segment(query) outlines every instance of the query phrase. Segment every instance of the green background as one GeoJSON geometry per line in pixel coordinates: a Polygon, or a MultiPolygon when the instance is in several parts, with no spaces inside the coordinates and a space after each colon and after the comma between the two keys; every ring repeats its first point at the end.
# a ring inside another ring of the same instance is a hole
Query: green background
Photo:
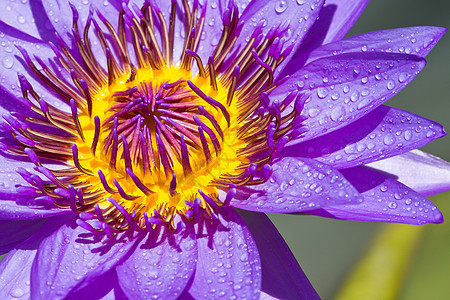
{"type": "MultiPolygon", "coordinates": [[[[349,222],[309,216],[270,215],[272,220],[280,231],[315,288],[323,299],[330,299],[343,283],[352,267],[364,254],[381,225],[376,223],[349,222]]],[[[438,225],[426,225],[426,230],[407,274],[396,299],[450,299],[450,222],[438,225]]],[[[440,123],[450,131],[450,32],[447,32],[431,53],[427,56],[428,64],[411,84],[386,104],[404,109],[434,120],[440,123]]],[[[450,1],[446,0],[372,0],[348,35],[351,36],[366,32],[385,29],[424,25],[430,25],[450,28],[450,1]]],[[[422,148],[426,151],[450,161],[450,137],[447,136],[422,148]]],[[[442,211],[445,219],[450,219],[450,192],[431,198],[442,211]]],[[[368,298],[380,299],[368,294],[368,298]]]]}

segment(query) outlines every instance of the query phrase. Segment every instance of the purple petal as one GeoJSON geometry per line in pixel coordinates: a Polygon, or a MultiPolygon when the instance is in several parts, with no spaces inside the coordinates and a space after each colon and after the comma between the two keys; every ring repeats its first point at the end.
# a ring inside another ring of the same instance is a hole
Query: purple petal
{"type": "MultiPolygon", "coordinates": [[[[370,0],[327,0],[325,4],[320,12],[319,17],[314,23],[304,41],[297,52],[294,56],[295,57],[305,54],[322,45],[325,44],[342,39],[359,17],[369,1],[370,0]]],[[[293,63],[286,68],[295,71],[295,67],[299,67],[298,63],[293,63]]],[[[296,58],[292,61],[298,61],[296,58]]]]}
{"type": "MultiPolygon", "coordinates": [[[[91,5],[95,11],[96,8],[105,16],[106,16],[112,25],[116,27],[118,19],[119,12],[122,7],[122,2],[130,2],[128,1],[90,1],[91,2],[77,0],[77,1],[46,0],[42,2],[50,22],[55,29],[68,45],[72,45],[72,41],[68,34],[71,36],[71,32],[73,19],[73,14],[69,2],[73,4],[77,10],[79,15],[79,25],[82,31],[84,27],[91,5]]],[[[89,37],[96,36],[93,35],[89,37]]]]}
{"type": "Polygon", "coordinates": [[[407,54],[415,55],[425,57],[437,43],[446,31],[446,29],[439,27],[424,26],[420,27],[410,27],[384,30],[365,33],[336,42],[331,43],[318,48],[313,51],[295,59],[295,64],[307,64],[312,61],[325,57],[329,57],[338,54],[360,52],[383,52],[407,54]]]}
{"type": "MultiPolygon", "coordinates": [[[[54,58],[54,54],[49,45],[42,41],[36,38],[21,32],[7,25],[0,22],[0,31],[5,35],[1,38],[5,46],[0,48],[0,72],[2,75],[2,83],[0,89],[0,115],[14,111],[23,111],[25,106],[15,99],[23,96],[19,84],[18,73],[23,74],[33,87],[34,90],[46,101],[50,103],[54,103],[56,98],[51,95],[57,95],[46,88],[30,69],[24,59],[22,55],[16,46],[19,46],[26,50],[31,56],[34,54],[42,58],[44,62],[48,63],[48,58],[54,58]]],[[[58,71],[56,71],[57,76],[62,74],[58,71]]]]}
{"type": "Polygon", "coordinates": [[[31,284],[31,296],[40,299],[42,294],[49,298],[62,298],[66,297],[68,293],[82,288],[109,271],[121,262],[134,245],[136,239],[132,240],[124,234],[120,234],[111,239],[102,234],[94,235],[88,232],[75,224],[75,219],[61,226],[58,230],[43,241],[39,246],[37,255],[32,267],[31,284]]]}
{"type": "Polygon", "coordinates": [[[368,221],[389,222],[404,223],[418,225],[422,225],[428,223],[443,223],[443,217],[441,213],[433,203],[429,200],[413,190],[393,179],[387,176],[362,167],[342,170],[347,179],[361,192],[364,200],[362,204],[358,205],[345,205],[325,208],[308,212],[308,213],[321,216],[339,219],[359,221],[368,221]]]}
{"type": "Polygon", "coordinates": [[[115,271],[116,270],[112,270],[100,277],[96,280],[82,289],[68,295],[68,300],[91,299],[114,300],[125,300],[129,299],[123,292],[120,287],[118,281],[117,275],[115,271]]]}
{"type": "Polygon", "coordinates": [[[400,182],[404,184],[423,195],[428,196],[443,192],[450,190],[450,163],[431,155],[418,150],[414,150],[407,153],[373,163],[369,164],[368,166],[395,178],[400,182]]]}
{"type": "Polygon", "coordinates": [[[365,8],[369,1],[370,0],[327,0],[326,2],[327,6],[334,6],[336,7],[329,29],[325,38],[323,44],[342,39],[347,33],[359,17],[365,8]]]}
{"type": "Polygon", "coordinates": [[[16,190],[16,186],[19,185],[28,186],[28,183],[14,170],[20,167],[30,169],[33,164],[30,163],[19,160],[7,158],[0,154],[0,164],[2,167],[2,171],[0,174],[0,220],[16,220],[37,219],[71,213],[71,211],[69,210],[60,209],[51,203],[41,202],[35,199],[38,197],[43,195],[41,194],[37,194],[32,191],[20,191],[20,193],[16,190]]]}
{"type": "Polygon", "coordinates": [[[0,196],[3,200],[0,200],[0,220],[19,220],[36,219],[45,218],[58,215],[69,214],[73,213],[69,210],[64,210],[57,207],[52,204],[41,203],[35,199],[37,195],[20,194],[16,192],[2,192],[0,189],[0,196]]]}
{"type": "Polygon", "coordinates": [[[332,166],[336,168],[347,168],[369,163],[378,160],[387,158],[396,155],[421,147],[435,139],[445,135],[444,128],[438,123],[402,110],[382,105],[360,119],[342,128],[312,140],[307,141],[284,149],[281,155],[286,156],[304,157],[313,158],[321,162],[332,166]]]}
{"type": "Polygon", "coordinates": [[[320,59],[309,64],[301,69],[271,93],[271,97],[280,101],[284,100],[289,93],[296,89],[310,93],[310,97],[305,104],[301,115],[307,119],[302,123],[307,131],[301,136],[292,140],[288,145],[296,144],[302,141],[309,140],[340,128],[360,118],[396,94],[410,82],[420,71],[425,65],[425,60],[417,56],[387,53],[348,53],[320,59]]]}
{"type": "MultiPolygon", "coordinates": [[[[0,264],[0,279],[2,283],[2,289],[0,289],[0,299],[12,299],[17,298],[30,299],[30,285],[29,287],[30,279],[31,267],[37,251],[36,249],[21,248],[17,248],[10,251],[2,260],[0,264]]],[[[29,245],[29,243],[21,243],[25,247],[29,245]]]]}
{"type": "Polygon", "coordinates": [[[244,11],[240,20],[244,25],[241,34],[236,43],[242,49],[246,39],[251,36],[256,26],[262,22],[264,23],[263,32],[265,34],[274,26],[288,22],[290,31],[288,40],[286,42],[286,47],[293,44],[293,49],[281,65],[275,70],[275,78],[280,73],[287,64],[302,42],[309,29],[317,18],[322,7],[324,0],[285,1],[252,0],[244,11]]]}
{"type": "Polygon", "coordinates": [[[32,265],[36,255],[38,247],[42,240],[59,227],[67,219],[63,217],[61,217],[48,219],[41,229],[29,238],[13,249],[0,261],[0,280],[2,284],[2,288],[0,290],[0,299],[8,299],[17,298],[30,299],[30,277],[32,265]]]}
{"type": "Polygon", "coordinates": [[[41,2],[42,1],[1,1],[0,6],[0,11],[4,12],[0,16],[0,23],[4,23],[16,29],[32,36],[38,39],[48,39],[54,37],[54,30],[49,21],[45,10],[41,2]]]}
{"type": "Polygon", "coordinates": [[[45,220],[26,220],[22,221],[0,221],[0,255],[5,254],[17,245],[28,238],[40,229],[45,220]]]}
{"type": "Polygon", "coordinates": [[[277,299],[320,299],[286,243],[276,228],[265,214],[239,210],[238,212],[245,221],[254,239],[261,257],[262,279],[262,291],[277,299]]]}
{"type": "Polygon", "coordinates": [[[221,297],[225,299],[229,299],[233,298],[240,299],[258,299],[261,286],[261,268],[258,250],[249,230],[240,216],[231,208],[222,208],[220,211],[219,220],[215,221],[205,220],[205,223],[198,225],[199,230],[197,234],[198,254],[198,261],[193,281],[188,291],[195,299],[212,299],[221,297]]]}
{"type": "Polygon", "coordinates": [[[276,161],[272,166],[273,172],[268,182],[250,187],[240,187],[237,193],[231,202],[232,206],[247,210],[271,213],[292,213],[306,211],[317,208],[338,205],[351,204],[358,204],[361,200],[359,194],[353,186],[337,171],[333,168],[329,166],[308,158],[285,157],[276,161]]]}
{"type": "Polygon", "coordinates": [[[197,259],[197,245],[195,239],[195,234],[193,226],[188,226],[185,231],[178,234],[174,234],[161,227],[149,233],[149,235],[138,244],[136,249],[124,263],[116,267],[119,283],[125,293],[129,299],[148,299],[153,298],[170,299],[174,299],[179,296],[184,289],[194,272],[197,259]]]}

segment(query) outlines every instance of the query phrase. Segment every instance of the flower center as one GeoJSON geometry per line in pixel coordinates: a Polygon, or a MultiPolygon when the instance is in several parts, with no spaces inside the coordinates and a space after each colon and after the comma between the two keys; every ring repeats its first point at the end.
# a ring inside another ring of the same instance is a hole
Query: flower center
{"type": "Polygon", "coordinates": [[[47,103],[24,76],[18,74],[23,97],[19,100],[34,113],[33,117],[17,114],[5,118],[17,143],[11,147],[0,143],[0,149],[14,155],[29,156],[39,176],[22,169],[17,170],[30,186],[20,188],[34,191],[37,199],[49,201],[62,208],[69,208],[79,216],[78,224],[93,232],[105,232],[109,235],[126,229],[149,230],[161,224],[176,230],[175,217],[180,214],[184,221],[195,222],[203,211],[213,219],[220,207],[229,204],[238,186],[259,184],[269,179],[272,159],[292,137],[302,133],[300,111],[306,98],[301,91],[294,90],[280,103],[271,101],[268,96],[279,84],[274,77],[274,71],[293,49],[293,44],[287,45],[283,35],[288,28],[288,23],[275,25],[263,32],[264,23],[259,23],[245,42],[241,41],[241,47],[234,47],[243,25],[239,20],[239,11],[232,1],[223,14],[223,33],[205,65],[197,52],[204,27],[207,6],[183,1],[183,39],[179,61],[174,63],[178,1],[171,1],[170,15],[167,19],[154,2],[146,0],[142,8],[122,6],[116,29],[99,11],[95,12],[103,25],[98,23],[91,9],[82,32],[78,22],[78,13],[73,6],[73,40],[77,49],[78,60],[57,34],[58,46],[50,44],[65,76],[58,75],[35,55],[39,68],[22,47],[17,47],[30,69],[58,98],[59,104],[47,103]],[[93,26],[100,48],[92,49],[89,33],[93,26]],[[63,167],[51,169],[42,162],[51,159],[63,167]],[[102,55],[106,62],[103,66],[96,57],[102,55]],[[109,39],[101,27],[107,28],[109,39]]]}
{"type": "Polygon", "coordinates": [[[158,70],[142,69],[117,79],[111,86],[106,86],[92,97],[92,111],[97,115],[93,118],[86,112],[78,116],[83,138],[77,139],[78,158],[74,161],[85,174],[77,179],[89,185],[88,191],[104,190],[104,198],[98,203],[102,209],[110,207],[110,197],[129,211],[141,207],[147,212],[160,211],[163,206],[167,212],[186,211],[190,208],[184,201],[193,202],[196,197],[204,196],[217,198],[217,190],[212,182],[223,174],[239,175],[236,170],[241,164],[247,162],[246,158],[237,154],[238,149],[245,147],[246,143],[238,138],[238,129],[236,101],[230,101],[227,105],[228,89],[219,82],[211,86],[209,80],[200,76],[192,77],[191,72],[173,67],[164,67],[158,70]]]}

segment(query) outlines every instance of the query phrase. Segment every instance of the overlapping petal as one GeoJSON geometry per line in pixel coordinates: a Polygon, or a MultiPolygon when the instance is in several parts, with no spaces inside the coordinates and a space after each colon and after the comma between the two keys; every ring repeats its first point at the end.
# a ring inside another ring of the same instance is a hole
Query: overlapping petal
{"type": "Polygon", "coordinates": [[[233,206],[246,210],[270,213],[292,213],[306,211],[322,207],[347,204],[358,204],[361,200],[359,194],[354,188],[341,174],[331,167],[308,158],[288,157],[283,157],[275,162],[272,166],[273,172],[269,180],[259,185],[239,188],[237,194],[231,202],[233,206]]]}
{"type": "Polygon", "coordinates": [[[247,225],[258,248],[261,258],[262,280],[262,291],[269,296],[278,299],[320,299],[320,298],[303,272],[291,251],[276,228],[265,214],[239,210],[238,212],[247,225]]]}
{"type": "MultiPolygon", "coordinates": [[[[18,101],[11,101],[11,98],[21,97],[22,95],[17,74],[28,74],[29,70],[19,51],[15,46],[19,46],[32,53],[39,51],[39,56],[45,60],[50,57],[54,56],[53,52],[47,44],[32,36],[24,33],[8,25],[0,23],[0,30],[4,35],[2,38],[3,47],[0,47],[0,65],[2,84],[0,91],[0,101],[1,105],[0,112],[3,116],[5,112],[23,110],[24,106],[18,101]]],[[[42,95],[46,99],[45,95],[49,93],[34,76],[28,76],[27,78],[38,93],[42,95]],[[41,92],[45,90],[45,94],[41,92]]]]}
{"type": "Polygon", "coordinates": [[[423,152],[419,150],[415,150],[383,160],[369,164],[368,166],[394,178],[416,191],[425,196],[430,196],[439,193],[447,191],[450,189],[450,163],[432,155],[423,152]]]}
{"type": "Polygon", "coordinates": [[[21,1],[2,1],[0,4],[0,9],[3,13],[0,16],[0,22],[1,26],[8,25],[18,31],[16,32],[21,32],[20,35],[30,35],[37,39],[50,40],[54,39],[54,29],[48,18],[44,5],[39,1],[21,1]]]}
{"type": "Polygon", "coordinates": [[[125,293],[129,299],[147,299],[151,298],[176,299],[184,289],[194,272],[197,259],[197,246],[193,226],[188,226],[185,231],[178,235],[174,235],[164,228],[160,228],[150,233],[137,244],[136,248],[127,260],[116,267],[119,283],[125,293]]]}
{"type": "Polygon", "coordinates": [[[38,248],[42,240],[52,233],[68,219],[65,217],[49,218],[43,225],[40,230],[11,250],[0,262],[0,282],[2,283],[2,287],[0,290],[0,299],[23,298],[30,298],[31,271],[33,262],[36,256],[38,248]]]}
{"type": "Polygon", "coordinates": [[[362,167],[341,170],[347,179],[356,187],[363,197],[364,201],[359,205],[346,205],[333,207],[329,207],[309,212],[308,213],[322,216],[346,220],[363,221],[393,222],[420,225],[428,223],[439,223],[443,222],[443,218],[442,214],[432,202],[413,190],[393,179],[387,176],[362,167]]]}
{"type": "Polygon", "coordinates": [[[325,4],[320,12],[319,17],[312,26],[300,48],[294,56],[294,58],[287,68],[286,73],[294,71],[301,65],[297,64],[299,60],[295,58],[309,53],[316,48],[322,45],[327,44],[342,39],[358,18],[370,0],[332,0],[330,1],[326,1],[325,4]]]}
{"type": "Polygon", "coordinates": [[[64,298],[73,290],[79,289],[87,285],[109,271],[124,260],[128,252],[133,248],[134,244],[137,240],[124,234],[117,235],[115,238],[109,238],[105,235],[96,235],[91,233],[87,233],[86,230],[76,224],[74,218],[57,229],[57,231],[41,242],[39,246],[36,258],[33,263],[31,279],[31,294],[34,299],[64,298]]]}
{"type": "Polygon", "coordinates": [[[247,37],[250,37],[258,26],[262,26],[262,33],[267,34],[273,27],[278,28],[283,25],[289,25],[286,41],[286,48],[292,45],[292,50],[281,65],[275,71],[275,76],[279,75],[296,51],[305,37],[308,31],[318,16],[323,4],[324,0],[310,0],[298,1],[294,0],[284,1],[276,1],[254,0],[245,8],[240,19],[243,25],[240,37],[237,39],[236,46],[233,51],[237,48],[242,50],[244,44],[247,37]]]}
{"type": "Polygon", "coordinates": [[[302,124],[307,131],[299,137],[290,141],[291,145],[320,136],[344,126],[362,117],[393,96],[407,85],[420,71],[425,65],[425,60],[417,56],[388,53],[347,53],[317,60],[302,68],[270,94],[281,102],[290,93],[295,90],[304,91],[310,91],[310,97],[306,102],[301,114],[305,119],[302,124]]]}
{"type": "Polygon", "coordinates": [[[364,164],[394,156],[423,146],[433,140],[442,137],[446,134],[442,126],[435,122],[408,112],[398,109],[382,105],[360,119],[342,128],[325,135],[319,137],[284,149],[282,156],[304,157],[313,158],[319,161],[337,168],[347,168],[364,164]]]}
{"type": "Polygon", "coordinates": [[[421,26],[419,27],[412,27],[383,30],[365,33],[358,35],[322,46],[310,52],[302,52],[303,55],[293,60],[292,64],[298,65],[307,64],[318,59],[344,53],[371,52],[380,52],[408,54],[424,57],[431,51],[446,31],[447,28],[427,26],[421,26]]]}
{"type": "Polygon", "coordinates": [[[198,253],[199,259],[192,284],[188,289],[189,294],[196,299],[226,298],[247,299],[258,299],[261,287],[261,265],[259,253],[251,234],[244,221],[232,208],[222,208],[219,217],[220,222],[206,220],[198,225],[197,233],[198,253]]]}
{"type": "Polygon", "coordinates": [[[117,300],[129,300],[120,287],[119,284],[116,272],[115,270],[112,270],[107,273],[93,281],[89,284],[80,290],[70,293],[67,298],[70,300],[87,299],[117,300]]]}
{"type": "Polygon", "coordinates": [[[7,253],[17,245],[28,238],[33,234],[40,229],[45,220],[41,219],[42,220],[28,220],[10,221],[12,220],[4,221],[0,221],[0,255],[7,253]]]}

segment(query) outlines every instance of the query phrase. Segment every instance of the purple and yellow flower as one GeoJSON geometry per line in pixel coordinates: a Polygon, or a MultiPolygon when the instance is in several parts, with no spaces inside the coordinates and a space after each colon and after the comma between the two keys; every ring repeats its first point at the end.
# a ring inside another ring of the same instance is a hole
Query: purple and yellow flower
{"type": "Polygon", "coordinates": [[[324,0],[254,1],[108,1],[102,2],[49,0],[40,2],[8,3],[0,19],[2,128],[1,251],[8,254],[0,263],[1,298],[65,299],[92,298],[140,299],[153,298],[257,298],[261,296],[319,298],[283,240],[264,213],[290,213],[311,214],[347,220],[397,222],[412,224],[441,223],[444,217],[425,196],[449,189],[450,164],[414,149],[446,134],[441,125],[412,113],[382,105],[411,81],[425,65],[425,57],[446,30],[439,27],[414,27],[373,32],[341,40],[367,4],[367,0],[324,0]]]}

